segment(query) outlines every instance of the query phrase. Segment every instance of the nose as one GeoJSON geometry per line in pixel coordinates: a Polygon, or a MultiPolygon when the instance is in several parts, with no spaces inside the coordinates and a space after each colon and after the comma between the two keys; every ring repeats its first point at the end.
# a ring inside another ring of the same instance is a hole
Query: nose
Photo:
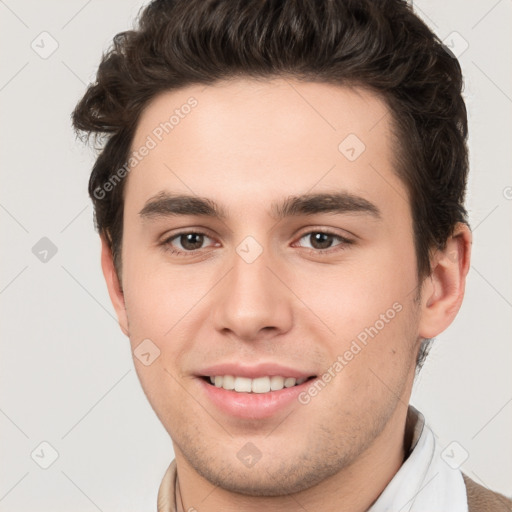
{"type": "Polygon", "coordinates": [[[230,333],[238,339],[246,341],[256,341],[262,339],[269,339],[279,334],[286,332],[291,328],[293,321],[292,301],[293,295],[285,284],[287,280],[287,272],[276,260],[272,261],[269,253],[264,248],[262,253],[253,261],[242,253],[235,253],[232,260],[232,268],[219,284],[213,307],[214,311],[213,317],[216,329],[224,334],[230,333]]]}

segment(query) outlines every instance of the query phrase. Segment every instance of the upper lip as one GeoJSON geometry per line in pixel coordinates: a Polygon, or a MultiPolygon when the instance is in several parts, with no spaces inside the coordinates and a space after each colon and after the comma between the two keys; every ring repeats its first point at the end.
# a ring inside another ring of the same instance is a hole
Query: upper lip
{"type": "Polygon", "coordinates": [[[239,363],[225,363],[213,365],[202,369],[198,372],[198,376],[220,376],[229,375],[250,378],[252,379],[264,376],[275,376],[290,377],[298,379],[311,377],[316,375],[316,373],[302,370],[270,362],[268,363],[262,363],[255,365],[246,365],[239,363]]]}

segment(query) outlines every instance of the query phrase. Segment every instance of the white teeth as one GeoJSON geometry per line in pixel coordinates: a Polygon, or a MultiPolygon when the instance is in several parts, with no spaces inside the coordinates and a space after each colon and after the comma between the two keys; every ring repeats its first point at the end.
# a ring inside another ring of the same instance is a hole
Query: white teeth
{"type": "Polygon", "coordinates": [[[224,389],[229,390],[234,390],[235,388],[235,378],[232,376],[228,375],[220,378],[224,379],[222,385],[224,389]]]}
{"type": "Polygon", "coordinates": [[[272,391],[283,389],[284,385],[284,378],[280,376],[272,376],[270,379],[270,387],[272,391]]]}
{"type": "MultiPolygon", "coordinates": [[[[235,379],[235,388],[234,386],[235,391],[240,392],[251,392],[252,385],[251,378],[237,377],[235,379]]],[[[224,377],[220,377],[221,380],[224,377]]]]}
{"type": "Polygon", "coordinates": [[[297,379],[291,377],[273,376],[270,377],[266,376],[253,379],[242,377],[235,377],[231,375],[226,375],[224,376],[210,376],[209,379],[211,383],[217,387],[221,387],[227,390],[233,390],[237,392],[254,393],[266,393],[272,391],[278,391],[284,388],[287,388],[302,384],[308,379],[306,377],[297,379]]]}
{"type": "Polygon", "coordinates": [[[295,385],[296,383],[296,379],[294,378],[286,378],[284,381],[284,387],[291,387],[295,385]]]}
{"type": "Polygon", "coordinates": [[[259,377],[261,378],[256,378],[252,380],[252,388],[251,388],[253,393],[265,393],[270,391],[271,390],[270,383],[270,378],[268,377],[259,377]]]}

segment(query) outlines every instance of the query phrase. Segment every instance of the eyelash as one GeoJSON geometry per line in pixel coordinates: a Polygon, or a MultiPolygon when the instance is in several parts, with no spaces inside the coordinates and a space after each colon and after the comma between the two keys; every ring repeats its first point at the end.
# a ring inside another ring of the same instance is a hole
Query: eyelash
{"type": "MultiPolygon", "coordinates": [[[[329,253],[345,250],[345,246],[353,244],[353,241],[335,233],[330,231],[318,230],[312,230],[301,235],[300,240],[306,236],[319,233],[330,236],[339,240],[341,243],[333,247],[326,249],[315,249],[305,248],[307,251],[316,255],[325,255],[329,253]]],[[[174,240],[180,237],[180,236],[189,234],[200,235],[210,238],[206,233],[197,231],[184,231],[173,235],[164,240],[161,245],[163,246],[164,250],[174,255],[185,257],[189,255],[197,254],[201,249],[186,251],[176,250],[169,244],[174,240]]]]}

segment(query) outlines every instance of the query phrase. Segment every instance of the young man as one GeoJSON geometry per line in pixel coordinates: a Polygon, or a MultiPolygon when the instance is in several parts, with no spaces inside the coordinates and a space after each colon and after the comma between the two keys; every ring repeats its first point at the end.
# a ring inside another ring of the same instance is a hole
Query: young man
{"type": "Polygon", "coordinates": [[[421,366],[431,340],[451,324],[461,305],[469,265],[471,237],[463,204],[467,173],[467,124],[459,63],[401,0],[296,0],[234,1],[176,0],[151,2],[141,14],[139,29],[116,35],[113,48],[103,59],[96,78],[72,116],[77,131],[106,134],[105,143],[93,169],[89,189],[102,242],[102,268],[121,328],[131,341],[137,373],[150,403],[172,439],[175,456],[159,488],[158,511],[277,510],[459,512],[481,510],[512,510],[512,501],[482,487],[442,461],[439,446],[420,412],[408,405],[415,373],[421,366]]]}

